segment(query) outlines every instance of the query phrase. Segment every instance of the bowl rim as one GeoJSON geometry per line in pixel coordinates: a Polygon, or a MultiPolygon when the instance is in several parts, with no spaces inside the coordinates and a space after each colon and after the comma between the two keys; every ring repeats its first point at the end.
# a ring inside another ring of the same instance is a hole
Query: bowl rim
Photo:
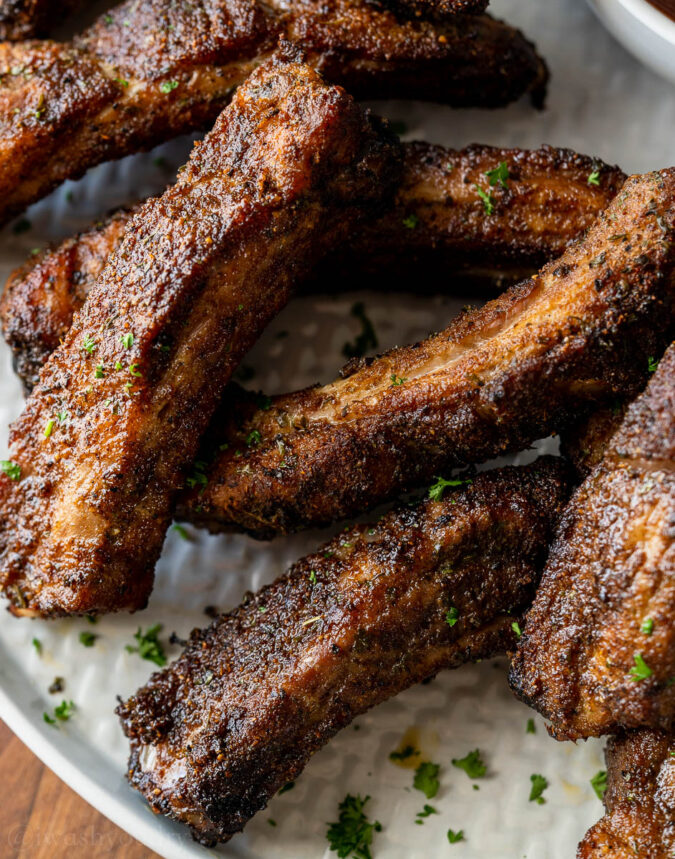
{"type": "MultiPolygon", "coordinates": [[[[646,0],[614,0],[615,3],[622,6],[625,10],[636,18],[647,28],[668,41],[675,46],[675,21],[674,21],[646,0]]],[[[606,6],[606,0],[602,3],[606,6]]]]}

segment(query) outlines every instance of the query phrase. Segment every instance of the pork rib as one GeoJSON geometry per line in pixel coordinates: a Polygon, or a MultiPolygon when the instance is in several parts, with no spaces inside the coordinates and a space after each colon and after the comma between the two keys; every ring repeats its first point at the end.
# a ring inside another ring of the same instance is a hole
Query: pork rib
{"type": "Polygon", "coordinates": [[[169,0],[127,0],[104,15],[72,43],[34,42],[0,44],[0,223],[64,182],[82,175],[90,166],[151,147],[173,136],[210,126],[245,77],[273,51],[281,37],[296,43],[306,52],[307,61],[331,81],[342,84],[357,97],[414,97],[456,105],[501,106],[529,91],[540,102],[546,86],[547,70],[529,42],[519,32],[487,16],[453,16],[440,23],[398,20],[392,13],[362,0],[276,0],[197,0],[188,4],[169,0]]]}
{"type": "Polygon", "coordinates": [[[380,133],[342,88],[328,86],[312,68],[278,57],[257,70],[235,96],[203,143],[196,147],[176,186],[141,208],[61,346],[53,353],[25,410],[11,430],[10,459],[20,471],[0,475],[0,580],[15,613],[45,616],[141,608],[146,602],[176,493],[233,370],[272,316],[283,306],[295,284],[316,264],[317,259],[393,192],[400,170],[398,141],[380,133]]]}
{"type": "Polygon", "coordinates": [[[530,611],[512,668],[511,682],[517,694],[550,719],[555,737],[577,739],[643,727],[671,730],[675,705],[675,629],[673,622],[675,603],[675,345],[670,347],[644,394],[632,404],[601,461],[573,497],[563,517],[535,602],[530,611]]]}
{"type": "Polygon", "coordinates": [[[193,632],[184,654],[165,671],[154,674],[148,683],[118,709],[131,744],[130,780],[156,810],[186,822],[204,844],[231,838],[283,785],[297,776],[312,755],[359,714],[438,671],[488,656],[514,645],[513,623],[532,595],[556,518],[567,494],[563,461],[548,459],[521,469],[509,468],[477,476],[471,486],[449,493],[445,499],[389,513],[376,524],[355,526],[295,565],[287,574],[205,630],[193,632]]]}
{"type": "Polygon", "coordinates": [[[607,766],[607,788],[604,798],[607,813],[586,835],[577,852],[577,859],[633,859],[637,856],[652,859],[671,859],[675,853],[675,745],[672,734],[643,730],[610,739],[606,752],[607,766]]]}
{"type": "MultiPolygon", "coordinates": [[[[392,210],[368,224],[340,250],[322,263],[305,288],[327,290],[384,285],[389,289],[419,284],[420,276],[432,283],[454,277],[481,290],[485,281],[500,284],[529,275],[548,260],[561,255],[568,243],[582,234],[620,189],[626,177],[619,169],[571,151],[546,147],[533,151],[473,145],[459,152],[424,143],[405,144],[404,174],[392,210]],[[488,217],[475,185],[489,189],[495,210],[488,217]],[[488,177],[505,164],[508,179],[490,190],[488,177]],[[592,174],[598,184],[588,184],[592,174]]],[[[0,317],[3,333],[14,353],[15,366],[27,390],[36,384],[41,366],[63,338],[110,255],[118,248],[136,209],[115,213],[110,219],[36,256],[10,276],[0,302],[0,317]]]]}
{"type": "Polygon", "coordinates": [[[672,316],[673,282],[675,275],[675,168],[632,178],[580,241],[535,276],[478,310],[466,312],[442,332],[414,346],[395,349],[375,359],[352,362],[332,384],[278,396],[258,409],[245,402],[236,408],[237,422],[224,413],[213,424],[215,444],[199,458],[212,464],[207,470],[208,483],[181,499],[180,515],[214,530],[242,529],[262,538],[353,516],[453,468],[525,448],[528,444],[579,419],[583,412],[614,400],[617,393],[637,393],[647,374],[648,359],[664,348],[672,316]]]}

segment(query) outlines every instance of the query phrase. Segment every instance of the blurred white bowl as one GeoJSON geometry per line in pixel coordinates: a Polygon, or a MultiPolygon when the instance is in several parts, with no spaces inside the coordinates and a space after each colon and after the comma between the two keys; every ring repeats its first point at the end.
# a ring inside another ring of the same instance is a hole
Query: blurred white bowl
{"type": "Polygon", "coordinates": [[[588,0],[591,6],[609,30],[632,54],[657,73],[675,83],[675,21],[645,0],[588,0]]]}

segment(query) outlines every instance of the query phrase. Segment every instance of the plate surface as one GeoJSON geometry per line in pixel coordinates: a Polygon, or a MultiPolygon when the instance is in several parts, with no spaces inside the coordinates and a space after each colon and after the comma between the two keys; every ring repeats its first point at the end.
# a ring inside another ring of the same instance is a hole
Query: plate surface
{"type": "MultiPolygon", "coordinates": [[[[213,852],[195,845],[182,827],[154,816],[124,781],[126,746],[113,711],[116,696],[130,693],[148,678],[152,665],[125,651],[139,625],[164,624],[164,640],[172,630],[183,636],[195,625],[205,625],[204,606],[236,606],[245,590],[260,587],[326,538],[326,534],[306,534],[264,545],[243,537],[211,537],[192,530],[189,542],[170,532],[149,609],[139,615],[103,618],[94,628],[81,619],[46,622],[0,617],[0,716],[68,784],[133,836],[170,859],[214,855],[253,859],[331,857],[325,838],[326,822],[336,819],[337,805],[347,791],[371,795],[368,811],[384,825],[374,844],[376,859],[418,859],[449,855],[464,859],[571,859],[584,832],[602,811],[588,781],[603,765],[601,743],[559,744],[547,737],[542,720],[535,716],[536,735],[525,733],[530,712],[512,698],[506,686],[504,662],[486,663],[443,674],[430,684],[413,689],[356,720],[359,730],[347,729],[312,760],[294,790],[277,798],[233,842],[213,852]],[[413,824],[426,799],[412,788],[412,772],[393,766],[387,758],[406,730],[414,726],[420,731],[423,750],[441,766],[441,790],[433,802],[439,812],[419,827],[413,824]],[[489,769],[478,790],[450,761],[480,747],[489,769]],[[64,697],[77,703],[76,715],[59,729],[47,726],[41,717],[64,697]],[[542,773],[550,783],[544,806],[528,802],[531,773],[542,773]],[[56,675],[65,677],[65,694],[51,697],[46,690],[56,675]],[[77,641],[80,630],[93,630],[99,637],[89,650],[77,641]],[[446,829],[464,829],[466,842],[449,846],[446,829]],[[42,642],[42,657],[30,644],[34,636],[42,642]]],[[[524,103],[495,113],[462,111],[401,102],[381,103],[376,109],[407,124],[408,136],[460,147],[473,141],[534,147],[543,142],[569,146],[621,164],[629,172],[675,164],[675,104],[671,87],[640,66],[612,40],[580,0],[494,0],[494,12],[523,27],[551,63],[553,78],[548,112],[536,114],[524,103]]],[[[188,154],[190,142],[182,139],[151,153],[100,167],[78,183],[69,183],[28,213],[32,229],[16,236],[10,227],[0,234],[0,276],[4,276],[36,247],[69,234],[113,207],[161,190],[188,154]]],[[[277,319],[245,363],[256,371],[250,385],[274,392],[332,378],[342,362],[340,346],[358,330],[348,311],[356,296],[297,300],[277,319]]],[[[383,347],[415,340],[450,320],[467,298],[370,295],[363,297],[383,347]]],[[[21,389],[12,375],[8,351],[0,345],[0,456],[5,450],[7,424],[22,409],[21,389]]]]}

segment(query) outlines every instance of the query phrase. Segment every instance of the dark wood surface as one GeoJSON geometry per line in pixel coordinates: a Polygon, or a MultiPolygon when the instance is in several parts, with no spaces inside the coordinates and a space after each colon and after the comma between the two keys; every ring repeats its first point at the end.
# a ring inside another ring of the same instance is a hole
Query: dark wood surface
{"type": "Polygon", "coordinates": [[[158,855],[149,850],[97,812],[62,782],[46,767],[0,721],[0,858],[5,859],[97,859],[101,857],[122,857],[126,859],[159,859],[158,855]]]}

